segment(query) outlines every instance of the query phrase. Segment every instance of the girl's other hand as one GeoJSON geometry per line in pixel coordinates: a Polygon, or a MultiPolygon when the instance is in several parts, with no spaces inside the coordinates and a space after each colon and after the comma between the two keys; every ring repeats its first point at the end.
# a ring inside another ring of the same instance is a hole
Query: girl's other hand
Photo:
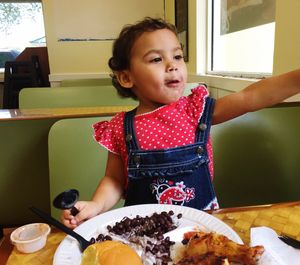
{"type": "Polygon", "coordinates": [[[63,210],[61,218],[63,224],[72,229],[76,228],[79,225],[85,221],[97,215],[101,212],[103,208],[100,204],[93,201],[78,201],[74,206],[78,209],[79,213],[75,216],[71,215],[70,210],[63,210]]]}

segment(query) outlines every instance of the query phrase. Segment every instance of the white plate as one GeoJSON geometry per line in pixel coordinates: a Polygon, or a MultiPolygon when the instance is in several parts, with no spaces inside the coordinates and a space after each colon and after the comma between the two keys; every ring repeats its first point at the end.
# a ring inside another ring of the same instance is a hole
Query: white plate
{"type": "MultiPolygon", "coordinates": [[[[206,231],[213,231],[226,236],[230,239],[238,243],[243,243],[239,236],[227,225],[223,222],[209,214],[192,208],[172,205],[148,204],[143,205],[139,205],[120,208],[99,215],[85,222],[74,230],[88,240],[92,237],[94,237],[103,232],[108,224],[113,224],[126,216],[130,218],[134,218],[137,215],[143,216],[150,215],[155,212],[159,213],[163,211],[167,211],[174,210],[175,215],[182,213],[183,217],[178,222],[179,227],[190,226],[197,226],[206,231]]],[[[57,249],[54,256],[53,265],[80,265],[81,261],[81,253],[78,242],[70,236],[66,236],[64,240],[60,244],[57,249]]],[[[182,228],[177,230],[182,232],[182,228]]]]}

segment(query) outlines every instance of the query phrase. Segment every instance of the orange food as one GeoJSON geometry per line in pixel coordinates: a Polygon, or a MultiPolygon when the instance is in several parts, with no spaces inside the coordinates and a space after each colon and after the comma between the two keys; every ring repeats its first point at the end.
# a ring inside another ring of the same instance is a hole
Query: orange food
{"type": "Polygon", "coordinates": [[[105,242],[96,243],[89,246],[83,253],[81,265],[121,265],[119,264],[126,265],[142,265],[141,259],[136,252],[136,251],[127,245],[119,241],[103,241],[105,242]]]}
{"type": "Polygon", "coordinates": [[[255,265],[257,261],[261,256],[264,251],[264,247],[262,246],[248,247],[250,246],[239,244],[227,238],[226,236],[215,233],[193,232],[189,232],[185,234],[185,239],[189,240],[184,253],[183,257],[178,264],[202,265],[207,264],[207,265],[214,264],[226,264],[226,258],[230,262],[234,262],[247,265],[255,265]]]}

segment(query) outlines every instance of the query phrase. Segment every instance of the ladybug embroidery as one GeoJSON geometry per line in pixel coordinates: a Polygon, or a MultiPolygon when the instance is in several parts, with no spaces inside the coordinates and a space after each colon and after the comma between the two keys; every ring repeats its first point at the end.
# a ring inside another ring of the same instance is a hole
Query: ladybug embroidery
{"type": "Polygon", "coordinates": [[[193,188],[186,188],[183,181],[175,183],[175,186],[173,181],[169,181],[164,179],[158,179],[156,183],[151,184],[152,193],[156,193],[156,198],[159,204],[165,204],[182,205],[186,202],[188,202],[193,199],[195,198],[195,189],[193,188]]]}

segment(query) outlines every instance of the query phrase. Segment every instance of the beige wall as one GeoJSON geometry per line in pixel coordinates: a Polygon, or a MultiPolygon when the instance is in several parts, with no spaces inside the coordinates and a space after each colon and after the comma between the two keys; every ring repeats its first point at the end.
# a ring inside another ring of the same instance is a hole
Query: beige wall
{"type": "MultiPolygon", "coordinates": [[[[56,39],[53,24],[53,1],[49,0],[43,0],[46,32],[51,74],[54,80],[56,76],[64,75],[85,76],[94,76],[108,75],[109,71],[107,62],[111,54],[112,41],[80,42],[57,42],[56,39]]],[[[276,13],[276,29],[274,59],[274,74],[285,72],[300,67],[300,33],[299,35],[300,19],[299,13],[300,7],[300,0],[277,0],[276,13]]],[[[193,0],[189,0],[189,55],[188,70],[191,75],[197,74],[196,63],[196,58],[197,54],[196,47],[196,17],[197,7],[196,9],[197,0],[193,0]]],[[[165,0],[165,14],[168,21],[174,23],[174,0],[165,0]]]]}
{"type": "MultiPolygon", "coordinates": [[[[47,43],[49,58],[51,77],[50,75],[50,80],[55,81],[60,79],[63,75],[70,77],[80,76],[81,78],[86,75],[91,77],[108,75],[109,71],[107,64],[107,62],[111,55],[112,41],[79,42],[58,42],[56,36],[54,24],[54,10],[53,1],[49,0],[43,0],[43,4],[45,25],[47,43]]],[[[189,62],[187,63],[189,71],[195,72],[196,60],[195,54],[196,36],[195,34],[190,34],[189,39],[189,62]]],[[[165,16],[168,21],[175,24],[174,11],[174,0],[165,0],[165,16]]],[[[194,14],[189,16],[189,32],[191,33],[195,32],[195,24],[196,14],[194,14]]],[[[196,1],[194,0],[189,0],[189,12],[196,12],[196,7],[195,9],[196,1]]],[[[74,12],[80,12],[80,10],[74,10],[74,12]]]]}
{"type": "MultiPolygon", "coordinates": [[[[44,17],[46,36],[49,58],[50,69],[51,75],[71,73],[95,73],[108,72],[107,62],[111,53],[112,41],[108,41],[72,42],[58,42],[56,36],[54,24],[54,8],[52,0],[43,0],[44,17]]],[[[74,10],[75,13],[81,10],[74,10]]]]}
{"type": "Polygon", "coordinates": [[[295,69],[300,67],[300,26],[300,0],[277,0],[276,7],[276,22],[275,43],[274,60],[273,73],[278,74],[295,69]]]}

